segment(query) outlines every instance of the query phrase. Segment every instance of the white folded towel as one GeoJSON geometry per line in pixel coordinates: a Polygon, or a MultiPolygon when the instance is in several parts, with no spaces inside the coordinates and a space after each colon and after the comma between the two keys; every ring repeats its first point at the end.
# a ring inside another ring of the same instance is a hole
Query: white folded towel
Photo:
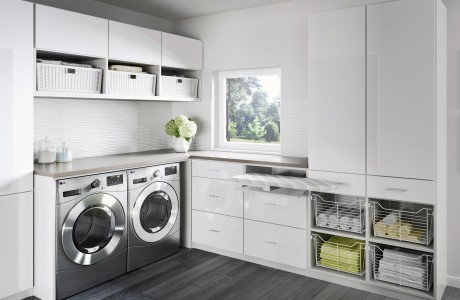
{"type": "Polygon", "coordinates": [[[393,260],[394,261],[401,262],[401,263],[413,265],[414,264],[421,264],[423,261],[423,256],[418,254],[408,253],[400,251],[396,248],[397,249],[390,249],[386,248],[383,252],[383,258],[389,261],[393,260]]]}
{"type": "Polygon", "coordinates": [[[136,73],[140,73],[143,71],[142,68],[142,67],[131,66],[121,65],[112,65],[111,67],[110,65],[110,70],[117,71],[127,72],[136,73]]]}
{"type": "Polygon", "coordinates": [[[325,213],[322,213],[318,215],[316,221],[316,225],[319,226],[324,227],[328,227],[329,217],[330,216],[325,213]]]}
{"type": "Polygon", "coordinates": [[[352,222],[351,231],[355,232],[360,233],[362,232],[365,226],[364,218],[364,214],[361,214],[361,216],[357,216],[352,219],[352,222]]]}
{"type": "Polygon", "coordinates": [[[332,228],[337,228],[339,227],[339,223],[340,217],[339,213],[337,211],[329,215],[329,227],[332,228]]]}
{"type": "Polygon", "coordinates": [[[399,212],[395,211],[394,211],[389,214],[383,219],[383,223],[388,226],[392,226],[393,225],[398,221],[399,221],[399,212]]]}
{"type": "Polygon", "coordinates": [[[62,61],[52,60],[37,59],[37,63],[50,64],[57,65],[61,65],[62,63],[62,61]]]}
{"type": "Polygon", "coordinates": [[[424,290],[428,288],[428,286],[427,288],[428,283],[424,281],[413,281],[403,277],[399,277],[388,274],[384,272],[380,272],[377,276],[378,279],[381,280],[399,284],[416,288],[424,290]]]}

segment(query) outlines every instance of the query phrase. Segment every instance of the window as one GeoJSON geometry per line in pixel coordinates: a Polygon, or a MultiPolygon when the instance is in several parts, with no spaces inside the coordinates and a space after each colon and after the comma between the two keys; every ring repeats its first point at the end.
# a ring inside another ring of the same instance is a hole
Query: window
{"type": "Polygon", "coordinates": [[[235,71],[225,71],[219,73],[219,93],[218,144],[219,148],[229,149],[246,150],[269,152],[280,152],[281,129],[280,124],[281,84],[281,71],[278,67],[277,68],[262,69],[235,71]]]}

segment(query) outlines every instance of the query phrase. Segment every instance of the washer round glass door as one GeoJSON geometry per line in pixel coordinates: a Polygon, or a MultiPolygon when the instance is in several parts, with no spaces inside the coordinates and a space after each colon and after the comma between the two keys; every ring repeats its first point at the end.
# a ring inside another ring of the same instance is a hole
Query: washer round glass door
{"type": "Polygon", "coordinates": [[[98,193],[89,196],[83,199],[70,211],[62,228],[62,243],[64,251],[71,260],[80,265],[89,265],[94,264],[106,258],[114,251],[122,236],[125,228],[125,216],[123,208],[119,201],[114,197],[108,194],[98,193]]]}
{"type": "Polygon", "coordinates": [[[167,182],[155,182],[144,189],[138,197],[134,205],[132,212],[132,220],[134,229],[139,238],[146,242],[156,242],[161,240],[167,236],[173,227],[177,219],[179,204],[179,200],[175,191],[167,182]]]}

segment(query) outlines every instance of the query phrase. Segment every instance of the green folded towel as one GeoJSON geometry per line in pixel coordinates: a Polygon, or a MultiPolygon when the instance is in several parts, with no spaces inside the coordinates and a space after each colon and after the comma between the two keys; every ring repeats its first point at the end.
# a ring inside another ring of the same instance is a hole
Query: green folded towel
{"type": "Polygon", "coordinates": [[[322,245],[320,251],[320,262],[322,266],[338,270],[357,274],[361,273],[364,265],[365,257],[365,252],[361,242],[353,239],[336,236],[331,238],[322,245]]]}
{"type": "Polygon", "coordinates": [[[321,266],[330,268],[341,271],[348,272],[352,273],[357,274],[361,273],[361,266],[354,266],[347,264],[342,264],[339,262],[325,259],[321,259],[321,266]]]}

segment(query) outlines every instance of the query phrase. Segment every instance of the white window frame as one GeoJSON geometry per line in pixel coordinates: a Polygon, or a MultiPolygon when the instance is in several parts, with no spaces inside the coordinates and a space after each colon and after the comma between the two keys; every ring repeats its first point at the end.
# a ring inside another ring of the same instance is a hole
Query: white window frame
{"type": "MultiPolygon", "coordinates": [[[[279,144],[263,144],[255,143],[233,142],[228,142],[226,139],[226,78],[262,76],[278,74],[280,77],[280,90],[281,88],[281,68],[261,68],[259,69],[236,70],[228,71],[223,71],[219,72],[218,77],[218,117],[216,121],[218,126],[218,132],[217,136],[218,140],[217,149],[247,151],[280,154],[281,152],[281,140],[279,144]]],[[[280,101],[282,103],[282,96],[280,101]]],[[[282,89],[280,94],[282,95],[282,89]]]]}

